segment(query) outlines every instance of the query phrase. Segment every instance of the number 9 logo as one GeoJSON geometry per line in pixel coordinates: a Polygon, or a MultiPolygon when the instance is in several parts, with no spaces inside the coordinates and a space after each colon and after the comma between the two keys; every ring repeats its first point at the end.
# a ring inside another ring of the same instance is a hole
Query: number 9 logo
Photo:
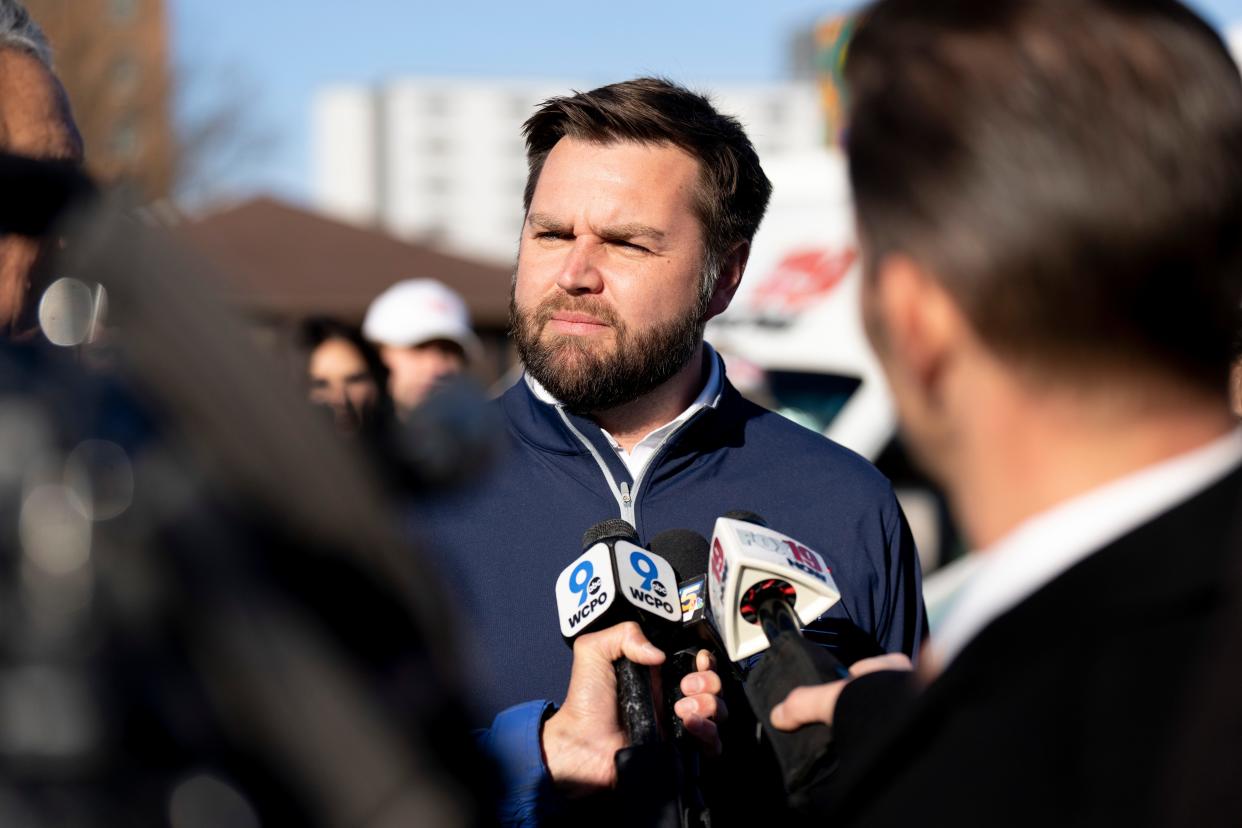
{"type": "Polygon", "coordinates": [[[651,558],[639,551],[635,551],[631,553],[630,562],[633,569],[643,580],[641,587],[644,591],[648,591],[652,588],[652,583],[658,574],[658,568],[651,558]]]}
{"type": "Polygon", "coordinates": [[[587,595],[587,589],[593,575],[593,564],[589,561],[582,561],[573,571],[570,576],[568,584],[571,592],[578,593],[579,597],[579,607],[585,602],[587,595]]]}

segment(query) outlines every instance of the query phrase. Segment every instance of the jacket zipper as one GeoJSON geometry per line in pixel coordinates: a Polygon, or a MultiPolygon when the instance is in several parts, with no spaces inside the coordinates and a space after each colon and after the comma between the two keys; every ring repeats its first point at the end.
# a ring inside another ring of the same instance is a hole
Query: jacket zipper
{"type": "Polygon", "coordinates": [[[611,492],[618,503],[622,519],[626,520],[632,526],[636,526],[632,499],[629,493],[628,484],[623,482],[624,490],[617,485],[616,481],[606,463],[594,446],[573,424],[569,419],[561,405],[557,405],[556,410],[567,427],[587,449],[596,462],[603,474],[611,492]]]}
{"type": "Polygon", "coordinates": [[[627,482],[623,481],[618,485],[606,463],[594,446],[573,424],[566,415],[562,407],[558,405],[557,410],[565,424],[590,453],[601,470],[611,491],[619,506],[621,518],[627,521],[632,527],[637,527],[636,514],[636,503],[639,490],[649,469],[655,465],[666,445],[683,430],[697,419],[705,409],[701,409],[660,441],[647,462],[636,477],[632,491],[627,482]]]}

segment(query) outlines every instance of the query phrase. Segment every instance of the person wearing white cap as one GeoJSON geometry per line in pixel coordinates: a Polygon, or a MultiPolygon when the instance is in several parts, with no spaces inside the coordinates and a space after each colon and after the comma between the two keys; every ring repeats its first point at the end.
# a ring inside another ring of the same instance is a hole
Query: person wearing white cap
{"type": "Polygon", "coordinates": [[[373,300],[367,311],[362,328],[365,337],[377,345],[390,374],[389,389],[399,416],[407,416],[443,381],[462,372],[470,360],[478,358],[482,346],[470,326],[468,311],[462,297],[440,282],[432,279],[410,279],[395,283],[373,300]]]}

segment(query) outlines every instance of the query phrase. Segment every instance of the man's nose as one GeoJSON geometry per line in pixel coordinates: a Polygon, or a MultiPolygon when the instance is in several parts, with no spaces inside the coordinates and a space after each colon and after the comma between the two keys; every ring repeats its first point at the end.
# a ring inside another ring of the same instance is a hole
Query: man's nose
{"type": "Polygon", "coordinates": [[[585,236],[575,238],[566,256],[557,279],[557,285],[570,294],[577,295],[600,292],[603,287],[603,281],[597,265],[597,259],[600,252],[600,245],[598,241],[585,236]]]}

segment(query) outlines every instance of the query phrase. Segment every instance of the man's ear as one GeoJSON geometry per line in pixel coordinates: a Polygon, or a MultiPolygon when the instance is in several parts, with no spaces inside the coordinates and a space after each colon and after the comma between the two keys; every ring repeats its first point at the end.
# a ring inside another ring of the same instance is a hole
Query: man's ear
{"type": "Polygon", "coordinates": [[[744,241],[739,243],[727,254],[719,275],[703,321],[706,321],[724,312],[731,302],[740,284],[749,256],[750,242],[744,241]]]}
{"type": "Polygon", "coordinates": [[[943,373],[969,335],[968,324],[957,303],[934,275],[911,257],[891,253],[880,262],[875,274],[874,299],[884,333],[884,348],[910,380],[924,391],[934,394],[943,373]]]}

